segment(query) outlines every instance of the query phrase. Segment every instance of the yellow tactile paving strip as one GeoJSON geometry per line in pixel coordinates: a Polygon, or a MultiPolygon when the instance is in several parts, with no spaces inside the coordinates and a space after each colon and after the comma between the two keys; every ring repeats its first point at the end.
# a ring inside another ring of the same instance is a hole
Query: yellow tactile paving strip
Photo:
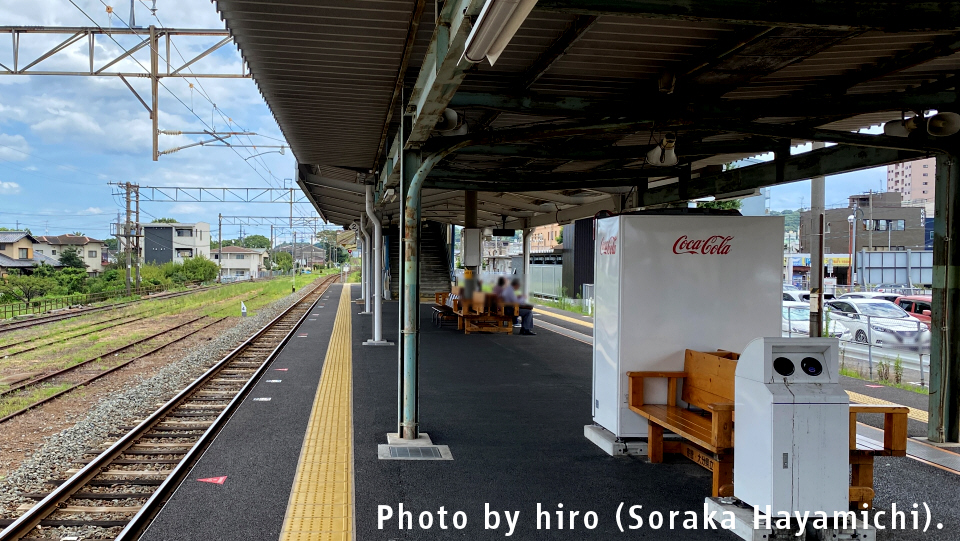
{"type": "MultiPolygon", "coordinates": [[[[878,399],[865,395],[854,392],[848,391],[847,392],[851,401],[861,404],[876,405],[900,405],[898,404],[894,404],[888,401],[878,399]]],[[[928,423],[928,412],[909,407],[908,418],[925,423],[928,423]]]]}
{"type": "Polygon", "coordinates": [[[595,325],[589,321],[580,320],[575,318],[564,315],[558,314],[554,312],[534,308],[534,313],[549,317],[555,318],[591,328],[595,325]]]}
{"type": "Polygon", "coordinates": [[[279,541],[335,540],[349,541],[353,539],[353,510],[352,381],[350,285],[344,285],[320,380],[300,455],[299,462],[279,541]]]}

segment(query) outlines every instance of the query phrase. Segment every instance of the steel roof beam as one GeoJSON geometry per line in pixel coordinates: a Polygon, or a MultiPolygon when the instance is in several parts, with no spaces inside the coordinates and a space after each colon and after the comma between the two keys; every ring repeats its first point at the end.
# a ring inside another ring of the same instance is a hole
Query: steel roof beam
{"type": "Polygon", "coordinates": [[[402,147],[409,148],[417,147],[428,139],[440,116],[464,79],[465,70],[473,65],[465,61],[460,64],[466,40],[472,27],[471,21],[478,15],[485,0],[450,0],[444,3],[413,89],[404,109],[404,113],[412,116],[410,132],[403,144],[396,137],[387,154],[386,162],[380,177],[381,184],[399,179],[399,158],[402,147]]]}
{"type": "Polygon", "coordinates": [[[636,94],[629,99],[614,100],[564,96],[517,95],[460,92],[451,100],[450,107],[492,109],[497,111],[548,117],[611,118],[626,120],[659,120],[683,118],[719,118],[751,119],[765,117],[828,116],[836,114],[851,116],[864,113],[905,109],[960,108],[960,94],[954,91],[942,90],[928,93],[902,92],[840,96],[836,97],[778,98],[743,100],[691,100],[678,94],[670,95],[651,92],[636,94]]]}
{"type": "Polygon", "coordinates": [[[794,0],[768,0],[762,3],[751,0],[687,0],[680,2],[673,0],[540,0],[535,7],[539,11],[555,11],[585,15],[613,15],[715,22],[742,25],[797,27],[842,30],[923,31],[960,29],[960,3],[919,0],[838,1],[798,2],[794,0]]]}
{"type": "Polygon", "coordinates": [[[791,156],[785,160],[782,178],[778,175],[777,164],[772,162],[734,169],[706,177],[690,179],[681,198],[679,183],[673,183],[640,192],[640,206],[653,206],[713,196],[735,193],[822,176],[838,174],[922,158],[926,155],[920,152],[891,149],[839,145],[791,156]]]}
{"type": "MultiPolygon", "coordinates": [[[[539,159],[602,160],[644,159],[648,150],[654,145],[609,146],[598,148],[580,150],[575,147],[561,147],[555,148],[543,145],[527,144],[503,144],[499,145],[479,145],[467,147],[458,151],[457,155],[467,155],[517,157],[539,159]]],[[[776,150],[778,145],[773,139],[762,137],[753,137],[738,141],[695,142],[683,142],[682,153],[684,157],[697,156],[708,156],[731,153],[764,153],[776,150]]]]}

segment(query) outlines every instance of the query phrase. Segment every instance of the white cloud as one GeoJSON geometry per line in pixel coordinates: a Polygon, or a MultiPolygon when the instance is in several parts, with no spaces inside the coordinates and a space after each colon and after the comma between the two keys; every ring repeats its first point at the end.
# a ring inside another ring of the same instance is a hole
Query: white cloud
{"type": "Polygon", "coordinates": [[[12,195],[20,193],[20,185],[14,182],[10,182],[0,181],[0,194],[8,195],[12,195]]]}
{"type": "Polygon", "coordinates": [[[11,161],[22,161],[29,158],[28,153],[32,150],[24,137],[20,135],[16,135],[0,134],[0,160],[11,161]]]}
{"type": "Polygon", "coordinates": [[[84,210],[77,214],[88,215],[97,215],[102,214],[104,213],[103,209],[102,209],[98,207],[88,207],[88,208],[84,210]]]}

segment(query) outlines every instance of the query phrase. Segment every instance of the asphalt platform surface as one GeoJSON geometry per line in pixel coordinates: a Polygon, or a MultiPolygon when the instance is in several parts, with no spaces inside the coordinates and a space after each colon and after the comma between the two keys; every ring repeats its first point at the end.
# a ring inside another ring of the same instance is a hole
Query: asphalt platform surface
{"type": "Polygon", "coordinates": [[[277,540],[280,533],[306,430],[338,306],[342,285],[335,284],[330,286],[278,356],[141,538],[145,541],[277,540]],[[226,481],[221,485],[196,480],[227,475],[226,481]],[[269,396],[270,401],[252,401],[269,396]],[[266,380],[282,380],[271,384],[266,380]]]}

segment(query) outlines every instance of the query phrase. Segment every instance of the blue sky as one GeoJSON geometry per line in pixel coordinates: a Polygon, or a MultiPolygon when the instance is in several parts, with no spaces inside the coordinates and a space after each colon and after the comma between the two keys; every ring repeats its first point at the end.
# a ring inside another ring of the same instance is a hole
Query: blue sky
{"type": "MultiPolygon", "coordinates": [[[[124,202],[107,182],[135,182],[145,186],[280,187],[289,184],[295,165],[292,153],[272,153],[251,159],[254,149],[191,148],[151,161],[150,119],[145,109],[117,77],[0,76],[0,227],[28,227],[36,234],[60,234],[78,231],[97,237],[106,237],[124,202]]],[[[251,80],[211,79],[193,80],[165,78],[160,93],[160,130],[246,130],[266,136],[249,138],[255,144],[277,144],[282,134],[251,80]]],[[[111,18],[99,0],[74,0],[83,12],[66,0],[35,0],[0,3],[0,19],[11,25],[92,26],[85,13],[101,26],[123,27],[129,9],[124,1],[111,18]]],[[[287,204],[143,203],[144,218],[172,217],[184,222],[207,221],[216,229],[217,215],[284,216],[289,212],[287,204]]],[[[140,1],[137,5],[137,24],[185,28],[224,28],[212,3],[205,0],[158,0],[157,20],[140,1]]],[[[848,194],[884,189],[886,172],[881,168],[827,178],[826,205],[844,205],[848,194]]],[[[809,181],[771,189],[771,209],[778,210],[809,206],[809,181]]],[[[194,69],[221,73],[239,71],[240,59],[235,47],[228,46],[194,65],[194,69]]],[[[85,40],[38,65],[36,69],[86,69],[85,40]]],[[[29,35],[22,39],[20,66],[58,43],[63,36],[29,35]]],[[[183,56],[190,58],[220,38],[174,40],[183,56]]],[[[97,66],[123,50],[105,37],[97,41],[97,66]]],[[[144,71],[139,64],[150,65],[146,48],[120,64],[125,72],[144,71]]],[[[167,149],[199,140],[192,136],[160,136],[160,149],[167,149]]],[[[0,63],[10,66],[12,51],[9,38],[0,44],[0,63]]],[[[148,80],[141,78],[130,81],[145,99],[149,99],[148,80]]],[[[239,227],[224,227],[224,239],[238,236],[239,227]]],[[[117,38],[123,48],[134,46],[138,38],[117,38]]],[[[245,234],[270,234],[268,227],[245,229],[245,234]]],[[[311,207],[298,204],[296,215],[311,215],[311,207]]]]}
{"type": "MultiPolygon", "coordinates": [[[[288,149],[283,156],[273,153],[250,159],[258,150],[194,147],[151,161],[151,123],[147,111],[117,77],[0,76],[0,227],[28,226],[35,234],[59,234],[77,231],[104,238],[124,203],[107,182],[135,182],[145,186],[282,187],[293,176],[294,160],[288,149]]],[[[160,129],[186,131],[219,130],[250,131],[282,140],[282,134],[251,80],[213,79],[190,80],[165,77],[160,93],[160,129]]],[[[143,203],[144,218],[173,217],[185,222],[208,221],[215,230],[218,215],[287,216],[290,206],[279,204],[229,204],[143,203]]],[[[6,2],[0,5],[0,19],[11,25],[92,26],[90,20],[67,0],[37,0],[30,2],[6,2]]],[[[224,28],[212,4],[204,0],[159,0],[157,16],[163,26],[174,28],[224,28]]],[[[235,47],[228,46],[194,65],[193,69],[219,73],[240,71],[240,58],[235,47]]],[[[85,69],[86,41],[38,64],[37,69],[85,69]]],[[[20,67],[59,42],[64,36],[27,35],[22,38],[20,67]]],[[[125,27],[115,14],[111,19],[100,0],[73,0],[101,26],[125,27]]],[[[182,56],[190,58],[221,38],[174,38],[182,56]]],[[[123,50],[107,38],[97,38],[97,66],[123,50]]],[[[160,136],[161,150],[200,140],[196,136],[160,136]]],[[[138,3],[137,24],[158,24],[144,4],[138,3]]],[[[12,52],[9,38],[0,45],[0,63],[10,65],[12,52]]],[[[149,102],[148,79],[130,81],[149,102]]],[[[265,137],[252,137],[242,142],[264,145],[281,144],[265,137]]],[[[124,72],[144,71],[134,60],[121,63],[124,72]]],[[[150,66],[146,48],[134,56],[144,65],[150,66]]],[[[245,233],[270,235],[268,228],[245,228],[245,233]]],[[[224,238],[234,238],[239,232],[238,227],[224,228],[224,238]]],[[[118,37],[121,46],[130,48],[138,39],[118,37]]],[[[296,215],[312,215],[309,205],[298,205],[296,215]]],[[[129,8],[122,2],[117,11],[126,21],[129,8]]]]}

